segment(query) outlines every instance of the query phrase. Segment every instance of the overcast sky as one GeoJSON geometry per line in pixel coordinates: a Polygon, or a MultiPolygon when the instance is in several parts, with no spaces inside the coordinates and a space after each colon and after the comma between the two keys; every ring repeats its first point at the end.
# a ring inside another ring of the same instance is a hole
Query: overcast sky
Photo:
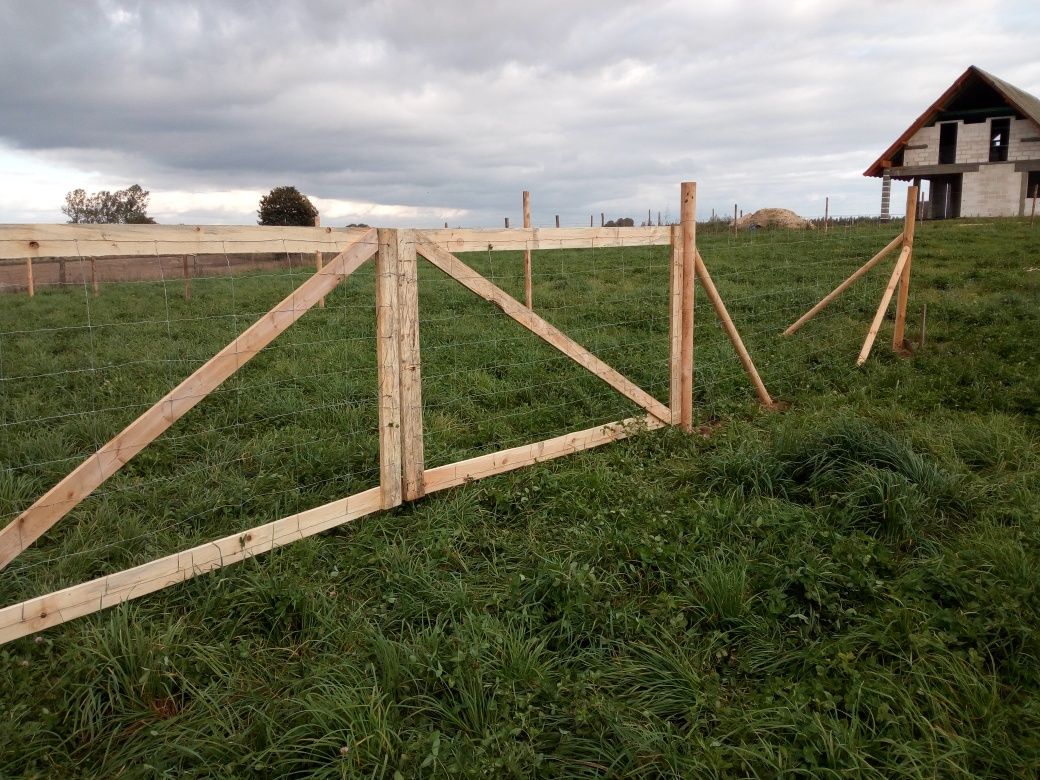
{"type": "Polygon", "coordinates": [[[676,216],[680,180],[698,181],[698,214],[782,205],[805,215],[822,214],[826,195],[835,214],[876,214],[880,203],[880,182],[861,173],[970,63],[1040,95],[1040,3],[975,0],[843,2],[839,0],[621,3],[579,0],[510,2],[374,0],[160,2],[0,0],[0,222],[63,222],[61,207],[69,189],[118,189],[137,182],[152,192],[150,212],[161,223],[255,223],[258,198],[276,185],[293,184],[313,199],[328,226],[360,221],[387,226],[500,225],[504,215],[520,223],[521,190],[530,189],[535,224],[587,224],[590,213],[644,218],[648,210],[676,216]]]}

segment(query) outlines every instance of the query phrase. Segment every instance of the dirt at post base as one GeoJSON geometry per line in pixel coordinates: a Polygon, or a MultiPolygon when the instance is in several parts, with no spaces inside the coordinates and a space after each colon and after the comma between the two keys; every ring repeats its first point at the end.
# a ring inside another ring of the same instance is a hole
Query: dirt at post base
{"type": "Polygon", "coordinates": [[[741,230],[773,228],[798,230],[813,229],[813,225],[790,210],[781,208],[764,208],[742,217],[737,221],[737,228],[741,230]]]}

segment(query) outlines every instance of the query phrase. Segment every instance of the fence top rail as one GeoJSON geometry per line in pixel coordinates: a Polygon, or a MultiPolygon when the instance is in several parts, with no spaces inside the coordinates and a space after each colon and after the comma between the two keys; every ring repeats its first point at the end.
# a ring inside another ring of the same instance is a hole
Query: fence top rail
{"type": "Polygon", "coordinates": [[[67,224],[0,224],[0,259],[63,257],[81,257],[85,258],[160,255],[218,255],[290,252],[342,252],[368,231],[364,228],[241,226],[143,225],[109,224],[101,225],[67,224]]]}
{"type": "MultiPolygon", "coordinates": [[[[38,224],[0,224],[0,260],[59,257],[91,258],[160,255],[221,255],[286,252],[341,252],[366,233],[364,228],[238,226],[38,224]]],[[[661,245],[670,244],[670,228],[666,226],[632,227],[473,229],[440,229],[424,231],[430,239],[453,252],[498,250],[551,249],[661,245]]]]}

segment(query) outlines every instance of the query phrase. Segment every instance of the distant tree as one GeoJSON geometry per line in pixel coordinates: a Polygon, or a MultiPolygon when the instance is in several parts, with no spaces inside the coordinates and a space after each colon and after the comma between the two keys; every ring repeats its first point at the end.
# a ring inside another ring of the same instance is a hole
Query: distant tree
{"type": "Polygon", "coordinates": [[[620,218],[616,220],[610,220],[605,223],[605,227],[634,227],[634,220],[631,218],[620,218]]]}
{"type": "Polygon", "coordinates": [[[108,224],[114,223],[131,224],[154,224],[155,220],[147,215],[149,192],[135,184],[126,189],[113,192],[103,190],[89,195],[82,189],[73,190],[66,194],[66,202],[62,209],[68,218],[69,223],[108,224]]]}
{"type": "Polygon", "coordinates": [[[318,215],[318,211],[305,195],[301,194],[294,186],[280,186],[271,190],[269,194],[261,198],[258,213],[258,224],[274,226],[313,226],[315,219],[318,215]]]}
{"type": "Polygon", "coordinates": [[[351,223],[345,226],[348,228],[369,228],[370,226],[364,223],[351,223]]]}

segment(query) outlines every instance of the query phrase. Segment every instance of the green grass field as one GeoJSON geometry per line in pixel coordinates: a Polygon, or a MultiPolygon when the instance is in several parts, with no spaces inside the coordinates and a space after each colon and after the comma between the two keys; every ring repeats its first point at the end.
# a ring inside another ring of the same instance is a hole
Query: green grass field
{"type": "MultiPolygon", "coordinates": [[[[788,408],[778,414],[760,410],[705,298],[697,299],[696,436],[666,430],[451,490],[0,648],[0,777],[1035,777],[1040,771],[1040,349],[1040,231],[1019,220],[923,224],[915,248],[908,336],[917,340],[921,305],[927,303],[927,345],[907,360],[891,354],[889,322],[862,370],[853,364],[892,264],[889,260],[793,338],[779,332],[899,231],[898,224],[806,233],[702,234],[699,246],[769,388],[788,408]]],[[[141,563],[378,484],[372,266],[366,266],[53,529],[0,574],[0,606],[141,563]]],[[[98,298],[68,287],[0,299],[0,523],[9,520],[306,277],[298,271],[195,280],[192,301],[181,300],[179,282],[106,285],[98,298]]],[[[634,406],[428,265],[422,265],[420,292],[427,464],[432,466],[630,416],[634,406]]],[[[535,253],[535,309],[663,401],[668,393],[668,254],[665,247],[535,253]]],[[[520,253],[487,253],[466,259],[513,294],[522,293],[520,253]]]]}

